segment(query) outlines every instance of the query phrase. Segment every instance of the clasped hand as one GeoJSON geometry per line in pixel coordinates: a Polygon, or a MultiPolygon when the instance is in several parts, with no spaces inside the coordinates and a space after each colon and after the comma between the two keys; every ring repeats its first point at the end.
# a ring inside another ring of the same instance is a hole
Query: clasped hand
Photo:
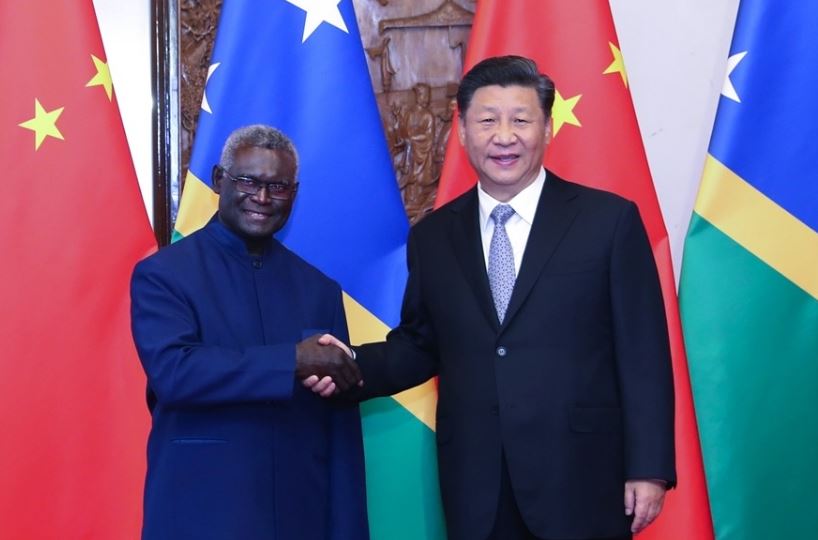
{"type": "Polygon", "coordinates": [[[352,358],[352,352],[345,344],[330,334],[315,335],[302,341],[296,345],[296,362],[295,375],[305,386],[323,397],[327,397],[339,391],[345,391],[355,386],[363,386],[362,376],[358,366],[352,358]]]}

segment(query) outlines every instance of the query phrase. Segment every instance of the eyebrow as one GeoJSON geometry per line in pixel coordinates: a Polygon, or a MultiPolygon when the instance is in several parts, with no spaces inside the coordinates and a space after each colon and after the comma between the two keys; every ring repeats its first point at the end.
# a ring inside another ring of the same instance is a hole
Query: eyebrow
{"type": "MultiPolygon", "coordinates": [[[[500,108],[486,105],[477,105],[476,108],[480,109],[480,112],[500,112],[501,110],[500,108]]],[[[532,108],[525,106],[521,106],[511,109],[511,113],[530,112],[532,108]]]]}

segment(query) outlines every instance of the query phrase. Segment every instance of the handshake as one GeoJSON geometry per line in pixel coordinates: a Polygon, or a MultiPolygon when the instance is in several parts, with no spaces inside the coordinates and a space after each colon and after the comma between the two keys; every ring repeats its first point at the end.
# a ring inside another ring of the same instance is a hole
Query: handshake
{"type": "Polygon", "coordinates": [[[299,342],[296,346],[296,357],[295,376],[306,387],[323,397],[328,397],[334,394],[346,391],[352,388],[363,386],[363,380],[359,367],[353,359],[353,355],[348,346],[330,334],[316,335],[299,342]]]}

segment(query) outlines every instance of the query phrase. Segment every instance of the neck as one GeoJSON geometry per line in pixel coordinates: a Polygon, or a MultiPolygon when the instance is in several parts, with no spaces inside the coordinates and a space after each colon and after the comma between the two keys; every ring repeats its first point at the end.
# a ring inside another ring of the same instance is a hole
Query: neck
{"type": "Polygon", "coordinates": [[[506,203],[512,199],[529,186],[536,180],[540,172],[539,170],[523,183],[509,186],[499,186],[481,181],[480,184],[481,188],[488,194],[499,202],[506,203]]]}
{"type": "Polygon", "coordinates": [[[245,244],[247,248],[248,254],[253,257],[260,257],[264,254],[265,240],[261,239],[245,239],[245,244]]]}

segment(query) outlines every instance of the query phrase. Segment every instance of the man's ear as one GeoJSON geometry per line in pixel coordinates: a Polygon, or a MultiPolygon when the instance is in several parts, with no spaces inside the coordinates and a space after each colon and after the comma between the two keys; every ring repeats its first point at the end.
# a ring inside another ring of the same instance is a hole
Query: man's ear
{"type": "Polygon", "coordinates": [[[546,120],[545,133],[545,145],[549,145],[553,137],[553,115],[546,120]]]}
{"type": "Polygon", "coordinates": [[[220,194],[221,188],[221,182],[224,177],[223,171],[219,165],[214,165],[211,175],[212,190],[217,194],[220,194]]]}

